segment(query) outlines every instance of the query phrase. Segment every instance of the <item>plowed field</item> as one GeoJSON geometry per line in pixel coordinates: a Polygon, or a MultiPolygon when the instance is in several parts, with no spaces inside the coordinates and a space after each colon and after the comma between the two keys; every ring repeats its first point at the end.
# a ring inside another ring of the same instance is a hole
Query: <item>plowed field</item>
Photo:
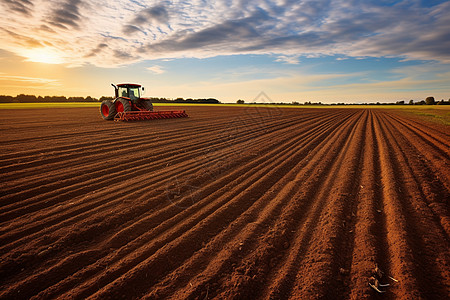
{"type": "Polygon", "coordinates": [[[106,122],[101,119],[97,108],[15,110],[0,110],[0,146],[0,299],[135,299],[447,299],[450,293],[450,220],[448,204],[450,197],[450,138],[448,127],[424,122],[411,116],[390,110],[339,108],[293,109],[228,107],[186,107],[190,118],[129,123],[106,122]],[[380,295],[368,285],[377,265],[384,274],[379,282],[391,284],[380,295]]]}

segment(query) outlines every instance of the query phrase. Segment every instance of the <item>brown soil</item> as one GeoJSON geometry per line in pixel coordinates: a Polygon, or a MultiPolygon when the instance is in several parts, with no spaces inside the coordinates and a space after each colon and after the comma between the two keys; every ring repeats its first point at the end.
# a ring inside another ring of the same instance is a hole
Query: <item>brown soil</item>
{"type": "Polygon", "coordinates": [[[349,109],[298,109],[215,107],[187,107],[190,118],[126,123],[102,121],[97,109],[0,110],[1,147],[0,151],[0,299],[7,299],[121,299],[415,299],[446,299],[450,294],[450,219],[448,203],[450,196],[450,139],[448,127],[431,124],[389,110],[349,109]],[[377,265],[384,273],[379,282],[390,284],[381,295],[368,285],[377,265]]]}

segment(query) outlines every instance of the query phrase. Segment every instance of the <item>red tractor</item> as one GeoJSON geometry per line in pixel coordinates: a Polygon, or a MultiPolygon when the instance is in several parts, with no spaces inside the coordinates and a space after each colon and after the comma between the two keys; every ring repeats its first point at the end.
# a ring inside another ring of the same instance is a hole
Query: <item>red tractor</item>
{"type": "Polygon", "coordinates": [[[141,91],[144,91],[144,87],[138,84],[120,84],[116,85],[112,84],[115,89],[115,100],[104,100],[100,107],[100,112],[104,120],[109,120],[126,121],[141,120],[188,117],[185,111],[153,111],[153,106],[151,100],[146,98],[141,98],[141,91]]]}

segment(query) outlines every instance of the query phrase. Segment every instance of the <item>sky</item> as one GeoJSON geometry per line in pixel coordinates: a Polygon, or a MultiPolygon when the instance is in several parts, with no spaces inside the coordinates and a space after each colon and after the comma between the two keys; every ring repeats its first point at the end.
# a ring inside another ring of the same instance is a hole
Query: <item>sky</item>
{"type": "Polygon", "coordinates": [[[259,96],[265,94],[263,102],[288,102],[356,103],[373,102],[418,101],[433,95],[437,100],[450,98],[450,1],[395,0],[284,0],[150,1],[128,0],[103,1],[97,0],[0,0],[0,8],[3,12],[0,22],[0,95],[14,95],[21,94],[75,96],[112,96],[114,92],[111,83],[138,83],[145,86],[145,97],[185,98],[215,98],[223,102],[235,102],[239,99],[249,102],[261,100],[259,96]]]}

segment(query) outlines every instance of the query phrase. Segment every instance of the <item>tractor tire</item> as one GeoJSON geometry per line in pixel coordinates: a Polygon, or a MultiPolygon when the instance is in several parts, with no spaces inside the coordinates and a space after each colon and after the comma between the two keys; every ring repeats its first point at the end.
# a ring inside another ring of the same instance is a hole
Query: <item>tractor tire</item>
{"type": "Polygon", "coordinates": [[[149,111],[153,111],[153,106],[151,101],[149,100],[143,100],[142,103],[142,107],[147,110],[149,111]]]}
{"type": "Polygon", "coordinates": [[[125,99],[121,98],[117,98],[115,102],[115,107],[117,112],[126,112],[131,111],[131,105],[129,101],[125,99]]]}
{"type": "Polygon", "coordinates": [[[115,116],[117,112],[116,113],[116,108],[113,102],[108,100],[104,100],[101,104],[100,108],[100,112],[104,120],[110,120],[114,119],[115,116]]]}

